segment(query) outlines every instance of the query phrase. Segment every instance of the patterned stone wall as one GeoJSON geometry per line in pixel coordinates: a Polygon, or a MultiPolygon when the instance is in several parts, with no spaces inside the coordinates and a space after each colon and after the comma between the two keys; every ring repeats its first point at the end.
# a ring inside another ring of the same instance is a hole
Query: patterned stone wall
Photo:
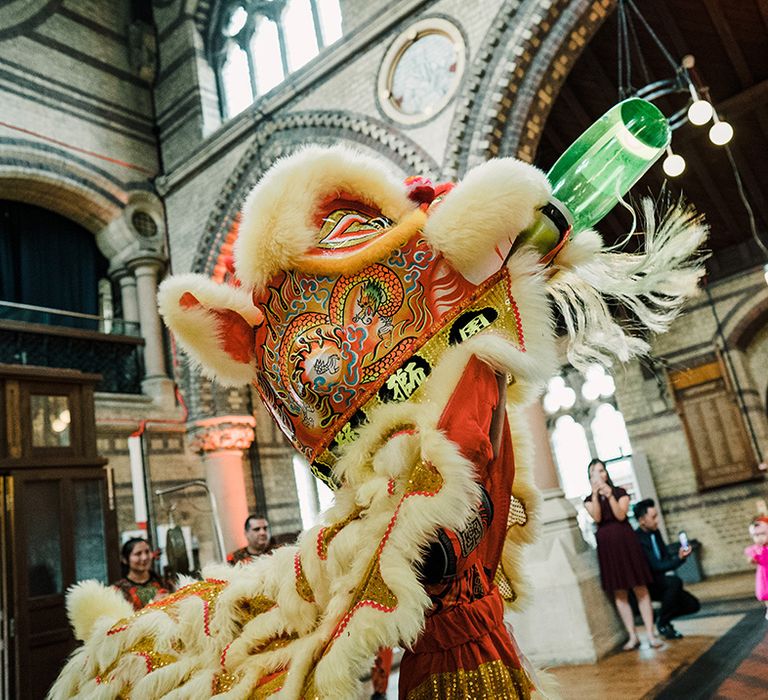
{"type": "MultiPolygon", "coordinates": [[[[700,492],[687,440],[673,400],[665,391],[662,363],[677,367],[697,364],[697,360],[714,355],[716,347],[722,347],[711,306],[703,291],[668,333],[655,339],[653,351],[661,384],[653,377],[645,378],[637,360],[616,373],[618,405],[625,417],[633,448],[647,456],[670,536],[682,529],[702,543],[701,558],[705,574],[711,575],[750,568],[741,552],[749,541],[747,526],[757,510],[756,501],[768,499],[768,489],[763,479],[700,492]]],[[[710,290],[724,333],[728,350],[763,460],[768,454],[768,425],[766,421],[766,357],[768,353],[767,310],[768,291],[761,273],[757,272],[724,281],[710,290]]],[[[715,434],[714,440],[723,439],[715,434]]]]}
{"type": "Polygon", "coordinates": [[[151,78],[134,47],[149,30],[141,21],[131,19],[128,3],[59,2],[8,3],[0,12],[0,93],[2,97],[2,123],[0,127],[0,187],[4,197],[22,200],[52,209],[74,219],[95,233],[120,214],[132,192],[152,189],[148,179],[159,172],[150,87],[151,78]]]}

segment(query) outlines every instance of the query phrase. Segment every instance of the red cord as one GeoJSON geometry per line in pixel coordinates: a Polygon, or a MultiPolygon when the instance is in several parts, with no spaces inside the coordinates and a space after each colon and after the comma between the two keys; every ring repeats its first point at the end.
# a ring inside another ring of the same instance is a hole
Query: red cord
{"type": "Polygon", "coordinates": [[[81,153],[127,168],[141,172],[149,176],[154,176],[158,173],[140,166],[117,159],[67,143],[31,130],[0,121],[0,125],[10,129],[24,133],[74,151],[81,153]]]}

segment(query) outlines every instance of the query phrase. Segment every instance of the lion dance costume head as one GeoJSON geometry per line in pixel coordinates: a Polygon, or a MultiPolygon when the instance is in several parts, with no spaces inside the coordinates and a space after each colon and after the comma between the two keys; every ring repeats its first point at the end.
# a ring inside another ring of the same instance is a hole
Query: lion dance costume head
{"type": "MultiPolygon", "coordinates": [[[[550,187],[543,172],[513,159],[496,159],[471,170],[460,184],[434,184],[422,178],[397,179],[378,160],[343,148],[309,147],[275,164],[247,199],[234,248],[234,277],[222,285],[200,275],[180,274],[163,282],[159,308],[178,341],[203,372],[228,385],[253,383],[277,424],[322,480],[337,489],[335,506],[294,544],[239,569],[207,568],[206,577],[131,617],[116,604],[86,615],[84,600],[106,600],[110,593],[84,584],[70,595],[70,612],[85,646],[73,656],[51,692],[52,697],[100,697],[353,698],[377,648],[388,645],[417,645],[429,632],[436,600],[421,568],[426,554],[443,532],[455,581],[467,561],[483,573],[472,585],[513,605],[523,590],[517,549],[532,537],[537,495],[526,480],[530,458],[519,408],[535,397],[559,365],[552,309],[558,308],[566,327],[565,352],[575,366],[643,352],[648,346],[629,335],[611,318],[604,298],[613,296],[629,305],[638,319],[654,330],[663,330],[695,286],[701,270],[689,260],[706,232],[690,211],[676,207],[656,226],[651,205],[647,205],[646,251],[637,255],[603,252],[597,233],[583,231],[543,264],[539,253],[513,244],[549,199],[550,187]],[[497,426],[508,405],[510,428],[497,426]]],[[[537,682],[511,650],[492,663],[507,698],[535,694],[537,682]]],[[[468,678],[478,669],[449,669],[446,673],[455,692],[459,670],[468,678]]],[[[425,697],[432,679],[414,686],[408,697],[425,697]]],[[[453,697],[444,686],[435,697],[453,697]]]]}

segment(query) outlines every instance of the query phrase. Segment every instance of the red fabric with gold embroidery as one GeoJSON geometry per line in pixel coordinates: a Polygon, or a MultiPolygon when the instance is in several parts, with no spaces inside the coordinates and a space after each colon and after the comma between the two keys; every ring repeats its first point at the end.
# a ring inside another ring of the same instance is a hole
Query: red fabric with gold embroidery
{"type": "Polygon", "coordinates": [[[442,415],[438,426],[460,449],[463,455],[475,465],[479,482],[489,494],[494,508],[493,518],[478,547],[457,563],[457,574],[450,582],[426,587],[434,604],[427,616],[424,632],[411,651],[406,650],[400,666],[400,700],[437,674],[474,670],[484,663],[500,661],[509,668],[519,669],[520,663],[503,623],[503,602],[492,580],[502,553],[514,473],[513,448],[497,374],[487,365],[472,356],[442,415]],[[498,428],[498,455],[494,458],[493,434],[498,428]]]}

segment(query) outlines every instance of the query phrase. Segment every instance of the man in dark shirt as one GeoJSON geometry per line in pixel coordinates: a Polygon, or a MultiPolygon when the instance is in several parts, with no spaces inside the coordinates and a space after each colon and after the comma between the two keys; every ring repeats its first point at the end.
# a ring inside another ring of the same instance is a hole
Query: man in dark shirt
{"type": "Polygon", "coordinates": [[[249,562],[258,556],[269,553],[275,546],[274,540],[270,535],[269,524],[266,518],[258,514],[253,514],[248,516],[244,525],[244,529],[247,545],[228,554],[227,559],[228,563],[233,565],[239,562],[249,562]]]}
{"type": "Polygon", "coordinates": [[[676,575],[669,573],[681,566],[693,550],[689,547],[679,549],[677,556],[671,556],[661,534],[658,529],[658,513],[653,499],[645,499],[635,504],[633,511],[639,525],[636,533],[652,571],[654,580],[649,589],[652,600],[662,602],[657,625],[659,633],[668,639],[676,639],[683,636],[671,625],[671,620],[680,616],[697,612],[701,608],[698,599],[683,589],[682,580],[676,575]]]}

